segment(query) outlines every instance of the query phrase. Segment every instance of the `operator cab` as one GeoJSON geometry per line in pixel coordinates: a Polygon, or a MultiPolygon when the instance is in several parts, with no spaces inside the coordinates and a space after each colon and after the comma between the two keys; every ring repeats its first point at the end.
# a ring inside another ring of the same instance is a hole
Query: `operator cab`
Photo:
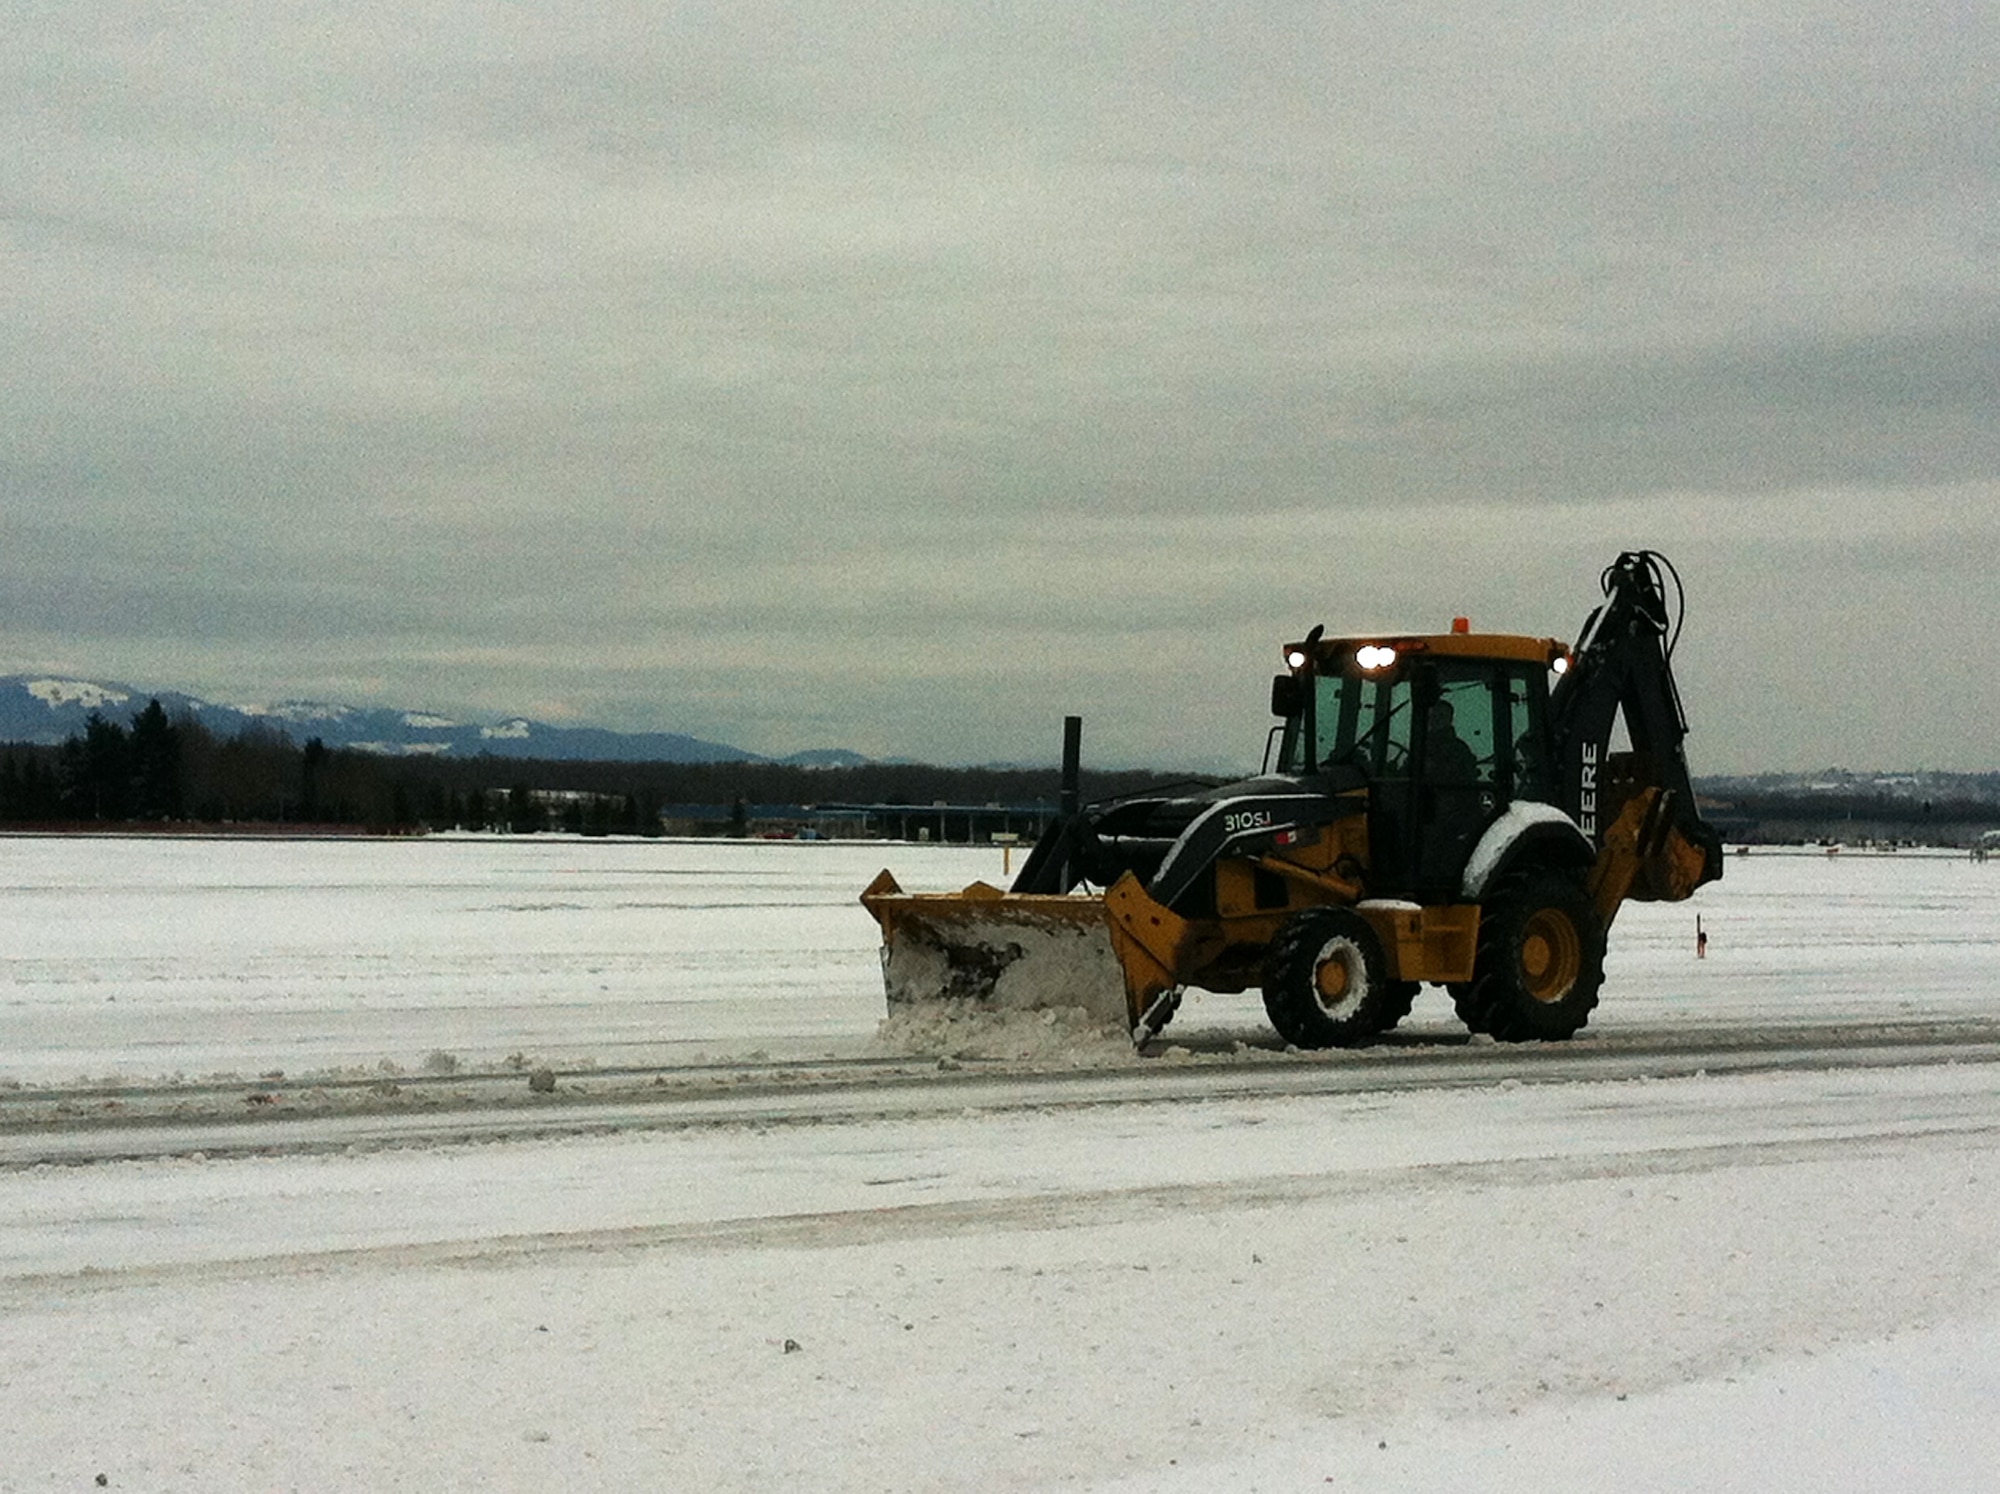
{"type": "Polygon", "coordinates": [[[1320,780],[1332,793],[1364,784],[1369,793],[1371,884],[1377,895],[1431,901],[1456,899],[1468,857],[1483,830],[1516,800],[1558,802],[1548,711],[1550,671],[1567,652],[1553,640],[1455,633],[1415,637],[1315,640],[1286,649],[1293,672],[1274,683],[1273,707],[1284,718],[1278,764],[1281,774],[1320,780]]]}

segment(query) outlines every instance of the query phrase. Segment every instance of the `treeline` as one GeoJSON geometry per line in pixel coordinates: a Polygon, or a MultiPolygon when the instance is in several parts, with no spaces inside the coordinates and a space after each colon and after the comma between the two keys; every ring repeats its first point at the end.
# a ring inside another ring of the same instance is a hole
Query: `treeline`
{"type": "Polygon", "coordinates": [[[1787,791],[1731,794],[1727,801],[1733,809],[1767,819],[1837,819],[1957,822],[2000,819],[2000,807],[1993,802],[1963,797],[1920,798],[1882,793],[1820,793],[1787,791]]]}
{"type": "Polygon", "coordinates": [[[1833,793],[1788,791],[1734,792],[1704,805],[1704,810],[1727,838],[1777,843],[1799,839],[1801,834],[1833,834],[1843,825],[1870,827],[1882,832],[1892,826],[1899,835],[1925,842],[1939,839],[1949,844],[1963,827],[2000,824],[2000,806],[1991,801],[1961,796],[1916,797],[1882,793],[1833,793]]]}
{"type": "MultiPolygon", "coordinates": [[[[299,744],[277,727],[259,724],[223,739],[190,714],[171,718],[154,700],[124,725],[93,712],[84,730],[56,748],[19,744],[0,749],[0,823],[15,825],[299,824],[401,832],[429,829],[659,833],[662,813],[690,806],[727,806],[722,826],[742,831],[753,807],[851,803],[1054,804],[1060,787],[1056,769],[953,769],[901,763],[815,769],[766,763],[697,764],[574,762],[499,758],[395,758],[349,749],[329,749],[318,737],[299,744]]],[[[1085,773],[1082,788],[1086,800],[1136,792],[1161,783],[1158,773],[1085,773]]]]}
{"type": "MultiPolygon", "coordinates": [[[[878,764],[816,768],[769,763],[622,763],[480,758],[395,759],[394,770],[408,783],[460,793],[475,787],[488,793],[522,781],[540,788],[598,796],[644,794],[662,806],[751,804],[767,805],[898,804],[1055,804],[1061,788],[1057,768],[955,768],[913,764],[878,764]]],[[[1086,772],[1080,786],[1084,799],[1101,799],[1142,791],[1168,781],[1154,771],[1086,772]]]]}
{"type": "Polygon", "coordinates": [[[365,754],[327,749],[317,738],[300,745],[274,726],[254,725],[224,739],[189,715],[171,719],[155,699],[124,725],[93,711],[84,730],[57,747],[12,744],[0,756],[0,823],[25,824],[301,823],[351,825],[382,829],[412,828],[418,821],[413,807],[391,777],[379,774],[365,754]]]}

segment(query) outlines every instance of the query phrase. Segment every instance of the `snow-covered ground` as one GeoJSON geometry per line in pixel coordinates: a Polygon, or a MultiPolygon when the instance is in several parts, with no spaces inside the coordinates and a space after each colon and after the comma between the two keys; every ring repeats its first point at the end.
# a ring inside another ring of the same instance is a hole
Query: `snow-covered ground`
{"type": "MultiPolygon", "coordinates": [[[[415,1073],[442,1054],[475,1068],[518,1055],[558,1065],[675,1063],[762,1049],[776,1055],[863,1052],[884,1010],[874,923],[857,907],[858,892],[886,861],[913,892],[1005,880],[997,848],[837,843],[618,841],[479,837],[327,842],[0,837],[0,1083],[400,1069],[415,1073]]],[[[1950,856],[1844,854],[1731,856],[1728,877],[1687,904],[1627,906],[1612,934],[1605,996],[1590,1033],[1726,1024],[1990,1018],[2000,967],[2000,866],[1950,856]],[[1692,959],[1697,911],[1711,937],[1707,960],[1692,959]]],[[[1269,1038],[1257,997],[1192,995],[1167,1038],[1219,1031],[1269,1038]]],[[[1419,999],[1413,1031],[1457,1032],[1448,999],[1433,989],[1419,999]]]]}
{"type": "MultiPolygon", "coordinates": [[[[270,1152],[0,1170],[0,1489],[140,1489],[1974,1489],[2000,1464],[2000,867],[1948,858],[1732,857],[1727,878],[1687,906],[1627,909],[1615,931],[1604,1005],[1579,1043],[1546,1050],[1456,1046],[1447,1002],[1428,992],[1411,1023],[1424,1070],[1463,1064],[1461,1083],[1399,1087],[1397,1058],[1268,1053],[1254,998],[1193,999],[1152,1059],[1105,1048],[1094,1060],[1138,1091],[1040,1085],[1018,1065],[977,1090],[949,1063],[924,1114],[794,1111],[738,1125],[615,1120],[588,1134],[295,1150],[283,1117],[240,1121],[270,1152]],[[1607,1061],[1677,1032],[1788,1034],[1829,1033],[1826,1062],[1650,1079],[1607,1061]],[[1934,1034],[1935,1047],[1842,1060],[1830,1038],[1882,1028],[1934,1034]],[[1149,1076],[1236,1064],[1288,1085],[1146,1089],[1149,1076]],[[1707,959],[1693,958],[1695,911],[1711,934],[1707,959]]],[[[959,848],[572,842],[256,843],[0,839],[0,1082],[73,1094],[79,1125],[109,1079],[485,1070],[518,1059],[559,1069],[869,1052],[881,1010],[872,926],[853,899],[884,859],[911,888],[998,878],[997,853],[959,848]]]]}
{"type": "MultiPolygon", "coordinates": [[[[0,838],[0,966],[7,978],[0,1080],[317,1071],[388,1065],[416,1069],[437,1051],[479,1064],[522,1052],[554,1063],[670,1061],[768,1039],[781,1045],[856,1043],[872,1031],[882,1004],[874,925],[857,904],[859,889],[880,869],[886,848],[822,843],[623,841],[484,837],[333,841],[111,839],[0,838]]],[[[912,846],[901,853],[944,881],[997,874],[1002,853],[912,846]]]]}

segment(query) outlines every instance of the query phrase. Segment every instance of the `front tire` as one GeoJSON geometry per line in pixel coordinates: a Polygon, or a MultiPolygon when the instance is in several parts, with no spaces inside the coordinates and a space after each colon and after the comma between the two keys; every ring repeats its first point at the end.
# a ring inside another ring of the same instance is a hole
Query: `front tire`
{"type": "Polygon", "coordinates": [[[1321,907],[1301,911],[1281,926],[1267,953],[1263,978],[1263,998],[1272,1025],[1287,1042],[1301,1049],[1359,1045],[1394,1026],[1408,1012],[1415,993],[1413,984],[1389,979],[1387,956],[1372,926],[1361,915],[1346,907],[1321,907]]]}
{"type": "Polygon", "coordinates": [[[1453,991],[1458,1014],[1472,1032],[1486,1032],[1503,1041],[1564,1040],[1585,1026],[1598,1001],[1603,975],[1605,930],[1583,886],[1577,878],[1555,871],[1531,870],[1503,879],[1482,907],[1474,980],[1453,991]]]}

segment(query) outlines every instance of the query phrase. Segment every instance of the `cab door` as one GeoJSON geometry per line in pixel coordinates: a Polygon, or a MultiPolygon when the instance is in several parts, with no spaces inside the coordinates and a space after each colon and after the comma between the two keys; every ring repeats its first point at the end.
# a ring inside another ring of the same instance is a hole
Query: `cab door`
{"type": "Polygon", "coordinates": [[[1421,670],[1416,677],[1414,767],[1412,793],[1412,885],[1424,901],[1450,901],[1459,896],[1465,864],[1482,832],[1495,819],[1507,800],[1512,754],[1499,749],[1507,739],[1509,696],[1503,672],[1491,663],[1441,659],[1421,670]]]}

